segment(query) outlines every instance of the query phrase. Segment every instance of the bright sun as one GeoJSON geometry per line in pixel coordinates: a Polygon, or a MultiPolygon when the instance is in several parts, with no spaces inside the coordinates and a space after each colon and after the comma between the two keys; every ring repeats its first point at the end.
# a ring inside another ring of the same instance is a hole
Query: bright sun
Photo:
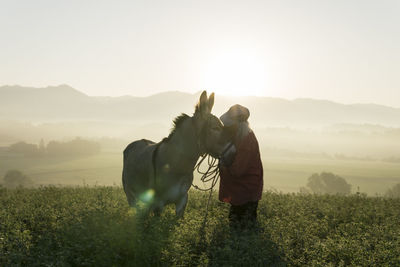
{"type": "Polygon", "coordinates": [[[212,88],[216,93],[226,95],[236,96],[265,95],[266,87],[266,71],[263,63],[254,55],[253,55],[247,51],[236,49],[237,50],[225,51],[215,56],[209,63],[206,74],[205,81],[207,88],[212,88]]]}

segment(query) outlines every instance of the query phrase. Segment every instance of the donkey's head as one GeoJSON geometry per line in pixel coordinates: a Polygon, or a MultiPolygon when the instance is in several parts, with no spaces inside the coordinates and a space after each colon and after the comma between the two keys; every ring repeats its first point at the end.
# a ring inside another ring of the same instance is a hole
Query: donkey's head
{"type": "Polygon", "coordinates": [[[221,121],[215,116],[211,113],[214,103],[214,92],[207,98],[207,92],[203,91],[201,95],[198,103],[196,107],[194,115],[194,119],[197,130],[199,140],[198,141],[200,147],[201,153],[207,153],[214,157],[218,157],[222,153],[226,143],[222,137],[223,129],[223,125],[221,121]]]}

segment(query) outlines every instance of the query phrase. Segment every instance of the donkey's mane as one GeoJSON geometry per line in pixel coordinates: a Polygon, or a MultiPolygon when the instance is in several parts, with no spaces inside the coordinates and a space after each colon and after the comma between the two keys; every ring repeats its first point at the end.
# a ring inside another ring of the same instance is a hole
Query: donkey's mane
{"type": "Polygon", "coordinates": [[[200,102],[196,104],[195,107],[195,114],[199,112],[200,110],[200,102]]]}
{"type": "Polygon", "coordinates": [[[183,123],[186,119],[190,118],[190,116],[184,113],[182,113],[173,120],[173,128],[172,128],[170,133],[166,139],[165,137],[165,141],[169,140],[172,136],[183,123]]]}

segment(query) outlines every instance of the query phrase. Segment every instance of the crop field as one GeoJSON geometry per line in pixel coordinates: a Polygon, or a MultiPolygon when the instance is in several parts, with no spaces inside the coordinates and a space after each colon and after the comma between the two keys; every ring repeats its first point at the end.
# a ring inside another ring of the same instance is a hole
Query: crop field
{"type": "Polygon", "coordinates": [[[189,201],[184,218],[176,220],[172,206],[168,207],[160,217],[144,217],[141,212],[128,207],[122,188],[109,186],[79,187],[42,187],[34,189],[0,189],[0,266],[400,266],[400,199],[389,199],[355,194],[348,196],[321,196],[265,192],[259,206],[260,231],[237,233],[229,231],[227,216],[228,205],[218,202],[214,195],[205,227],[203,227],[207,194],[190,190],[189,201]]]}

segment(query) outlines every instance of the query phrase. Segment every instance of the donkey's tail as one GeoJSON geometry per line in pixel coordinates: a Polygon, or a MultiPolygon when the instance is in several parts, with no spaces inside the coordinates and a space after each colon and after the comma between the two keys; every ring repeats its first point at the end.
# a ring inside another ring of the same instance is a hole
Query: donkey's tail
{"type": "Polygon", "coordinates": [[[136,202],[135,192],[134,187],[131,182],[128,181],[132,178],[132,173],[129,172],[128,166],[130,163],[129,159],[131,154],[138,153],[134,151],[139,151],[143,148],[150,144],[154,144],[154,142],[146,139],[140,139],[142,140],[138,140],[131,143],[124,149],[123,154],[123,163],[122,180],[123,186],[128,202],[130,206],[135,206],[136,202]]]}
{"type": "MultiPolygon", "coordinates": [[[[126,175],[125,170],[126,169],[123,169],[122,176],[122,180],[123,188],[127,198],[128,204],[133,207],[136,203],[136,198],[134,193],[132,189],[128,184],[126,175]]],[[[125,161],[124,162],[125,164],[125,161]]]]}
{"type": "Polygon", "coordinates": [[[127,163],[128,165],[127,160],[131,151],[133,150],[137,142],[132,142],[124,149],[123,154],[123,162],[122,181],[123,186],[127,199],[128,203],[131,207],[135,206],[136,202],[136,198],[134,193],[131,187],[129,187],[128,183],[128,179],[126,171],[127,163]]]}

